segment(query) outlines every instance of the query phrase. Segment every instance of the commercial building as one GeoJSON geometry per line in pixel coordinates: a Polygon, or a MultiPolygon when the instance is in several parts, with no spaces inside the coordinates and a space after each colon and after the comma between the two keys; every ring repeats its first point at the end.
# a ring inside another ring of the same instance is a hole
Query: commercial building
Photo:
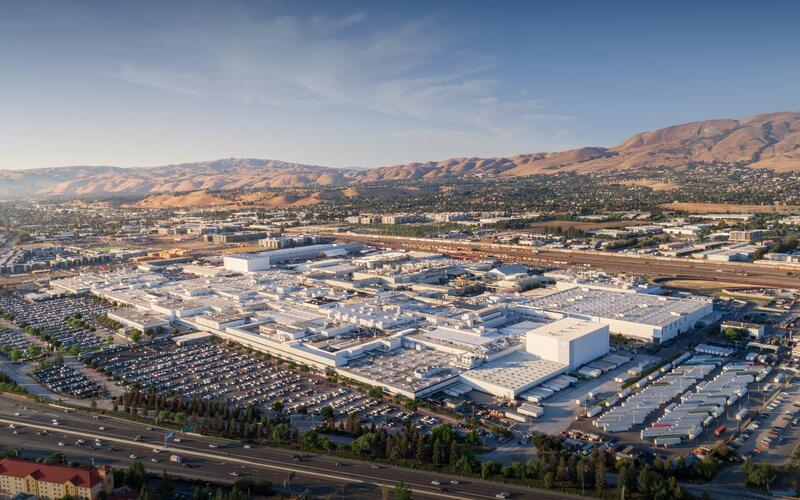
{"type": "Polygon", "coordinates": [[[218,244],[222,244],[246,242],[256,241],[267,237],[267,233],[260,232],[243,231],[243,232],[211,234],[211,241],[218,244]]]}
{"type": "Polygon", "coordinates": [[[101,492],[107,495],[113,491],[114,485],[113,475],[109,467],[103,466],[92,468],[81,468],[62,465],[47,465],[31,461],[7,458],[0,461],[0,492],[11,497],[19,495],[27,495],[46,500],[53,500],[67,497],[91,500],[95,500],[101,497],[101,492]]]}
{"type": "Polygon", "coordinates": [[[723,321],[720,326],[720,331],[723,332],[727,329],[742,330],[747,332],[749,336],[757,340],[759,340],[765,336],[765,326],[761,324],[733,321],[723,321]]]}
{"type": "Polygon", "coordinates": [[[759,241],[763,238],[764,234],[764,230],[735,230],[730,232],[729,237],[729,241],[734,242],[747,243],[751,243],[759,241]]]}

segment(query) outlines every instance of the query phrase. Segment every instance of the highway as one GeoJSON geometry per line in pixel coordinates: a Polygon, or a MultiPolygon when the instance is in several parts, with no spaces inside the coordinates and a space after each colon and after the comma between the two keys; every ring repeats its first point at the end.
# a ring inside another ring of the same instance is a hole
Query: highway
{"type": "Polygon", "coordinates": [[[800,289],[800,278],[790,271],[770,266],[736,262],[714,262],[684,258],[672,258],[604,252],[552,249],[535,249],[517,245],[425,238],[416,238],[333,232],[320,232],[319,234],[345,241],[357,241],[372,245],[470,256],[480,258],[492,257],[535,264],[560,265],[587,265],[613,273],[623,272],[645,275],[655,278],[687,279],[731,283],[751,287],[770,287],[800,289]]]}
{"type": "Polygon", "coordinates": [[[189,434],[180,434],[181,443],[170,442],[164,450],[164,436],[168,429],[100,415],[97,419],[88,413],[60,408],[10,395],[0,394],[0,443],[5,448],[22,448],[24,453],[34,451],[45,454],[55,451],[63,452],[68,459],[86,463],[92,458],[98,463],[107,463],[114,467],[127,467],[133,462],[132,455],[140,459],[148,470],[155,473],[163,471],[175,476],[218,482],[231,482],[244,477],[270,480],[277,488],[298,493],[308,488],[313,495],[340,495],[346,498],[381,498],[383,488],[393,489],[399,480],[410,486],[416,497],[454,499],[494,498],[501,491],[511,492],[513,498],[563,499],[578,497],[562,493],[428,472],[314,454],[304,457],[298,464],[292,461],[298,451],[254,445],[248,450],[240,442],[189,434]],[[187,462],[186,466],[170,462],[170,454],[180,455],[187,462]],[[100,447],[92,445],[97,437],[103,441],[100,447]],[[163,450],[159,454],[152,451],[157,448],[163,450]],[[53,419],[58,419],[58,425],[53,425],[53,419]],[[86,444],[76,444],[82,438],[86,444]]]}

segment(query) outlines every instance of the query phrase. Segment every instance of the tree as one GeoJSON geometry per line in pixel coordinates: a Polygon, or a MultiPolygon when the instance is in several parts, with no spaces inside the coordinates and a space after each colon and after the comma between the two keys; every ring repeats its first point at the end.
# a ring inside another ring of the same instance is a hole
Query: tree
{"type": "Polygon", "coordinates": [[[80,354],[80,348],[78,345],[74,344],[68,349],[68,354],[73,355],[71,356],[76,356],[80,354]]]}
{"type": "Polygon", "coordinates": [[[467,435],[465,439],[465,443],[469,445],[477,445],[479,442],[479,436],[477,430],[473,428],[470,431],[467,435]]]}
{"type": "Polygon", "coordinates": [[[166,471],[162,471],[159,483],[155,492],[156,498],[161,499],[168,499],[173,498],[175,489],[174,486],[167,475],[166,471]]]}
{"type": "MultiPolygon", "coordinates": [[[[589,473],[589,468],[587,463],[585,459],[581,459],[577,464],[576,469],[577,480],[581,487],[581,494],[584,495],[586,482],[587,482],[589,473]]],[[[620,484],[622,484],[622,472],[620,472],[620,484]]]]}
{"type": "Polygon", "coordinates": [[[410,488],[401,481],[395,486],[395,500],[412,500],[412,492],[410,488]]]}
{"type": "Polygon", "coordinates": [[[10,354],[10,358],[12,362],[17,362],[21,360],[23,356],[23,354],[21,350],[17,348],[13,348],[10,354]]]}
{"type": "Polygon", "coordinates": [[[317,433],[313,431],[309,431],[304,433],[302,437],[301,444],[301,448],[312,450],[318,447],[319,439],[317,433]]]}
{"type": "Polygon", "coordinates": [[[125,484],[133,489],[140,490],[145,482],[146,476],[146,472],[142,463],[140,460],[135,460],[133,464],[128,469],[125,475],[125,484]]]}
{"type": "Polygon", "coordinates": [[[487,479],[492,476],[500,472],[501,468],[501,464],[494,461],[488,460],[481,463],[481,475],[482,479],[487,479]]]}
{"type": "Polygon", "coordinates": [[[365,456],[369,455],[370,450],[371,434],[367,433],[360,436],[354,440],[351,444],[351,449],[354,453],[358,455],[365,456]]]}
{"type": "Polygon", "coordinates": [[[745,470],[747,474],[746,483],[748,486],[759,487],[764,487],[768,489],[771,483],[777,475],[777,472],[775,468],[769,464],[755,463],[748,461],[745,465],[745,470]]]}
{"type": "Polygon", "coordinates": [[[595,467],[595,486],[598,492],[604,491],[606,484],[606,473],[605,460],[601,458],[601,459],[596,460],[595,467]]]}
{"type": "Polygon", "coordinates": [[[548,471],[544,476],[543,478],[543,482],[544,488],[548,489],[552,489],[555,485],[555,477],[553,473],[548,471]]]}
{"type": "Polygon", "coordinates": [[[285,441],[289,439],[289,430],[288,425],[284,422],[282,422],[277,424],[273,427],[272,434],[271,438],[275,441],[285,441]]]}
{"type": "Polygon", "coordinates": [[[140,341],[141,337],[141,333],[140,331],[136,329],[132,329],[130,332],[130,337],[131,341],[135,343],[140,341]]]}
{"type": "Polygon", "coordinates": [[[335,417],[335,413],[334,409],[330,406],[324,406],[320,411],[320,416],[325,420],[332,421],[335,417]]]}
{"type": "Polygon", "coordinates": [[[433,464],[437,466],[441,466],[443,459],[443,450],[441,440],[437,438],[434,442],[432,458],[433,464]]]}

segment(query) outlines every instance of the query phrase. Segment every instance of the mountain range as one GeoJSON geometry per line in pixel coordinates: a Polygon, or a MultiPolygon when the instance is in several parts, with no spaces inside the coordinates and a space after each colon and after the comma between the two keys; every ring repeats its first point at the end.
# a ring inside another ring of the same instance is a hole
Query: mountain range
{"type": "Polygon", "coordinates": [[[800,171],[800,112],[778,112],[741,119],[719,119],[694,122],[636,134],[614,147],[587,147],[559,152],[522,154],[508,157],[478,158],[471,157],[364,169],[333,168],[271,160],[238,158],[152,167],[73,166],[22,170],[0,170],[0,198],[43,196],[79,197],[85,196],[167,194],[180,192],[303,187],[308,186],[358,185],[399,180],[429,180],[468,177],[508,177],[567,172],[586,174],[619,171],[645,173],[652,167],[686,168],[693,163],[737,164],[783,172],[800,171]]]}

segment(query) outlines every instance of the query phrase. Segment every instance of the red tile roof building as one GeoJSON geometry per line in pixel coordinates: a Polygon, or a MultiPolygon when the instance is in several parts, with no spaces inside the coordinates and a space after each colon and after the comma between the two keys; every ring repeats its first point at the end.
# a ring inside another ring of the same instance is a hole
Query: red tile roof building
{"type": "Polygon", "coordinates": [[[6,458],[0,461],[0,492],[13,496],[22,493],[33,495],[45,500],[61,498],[65,496],[72,496],[83,499],[94,500],[98,498],[101,491],[109,493],[113,490],[113,476],[108,466],[101,466],[94,468],[80,468],[61,465],[46,465],[32,461],[6,458]]]}

